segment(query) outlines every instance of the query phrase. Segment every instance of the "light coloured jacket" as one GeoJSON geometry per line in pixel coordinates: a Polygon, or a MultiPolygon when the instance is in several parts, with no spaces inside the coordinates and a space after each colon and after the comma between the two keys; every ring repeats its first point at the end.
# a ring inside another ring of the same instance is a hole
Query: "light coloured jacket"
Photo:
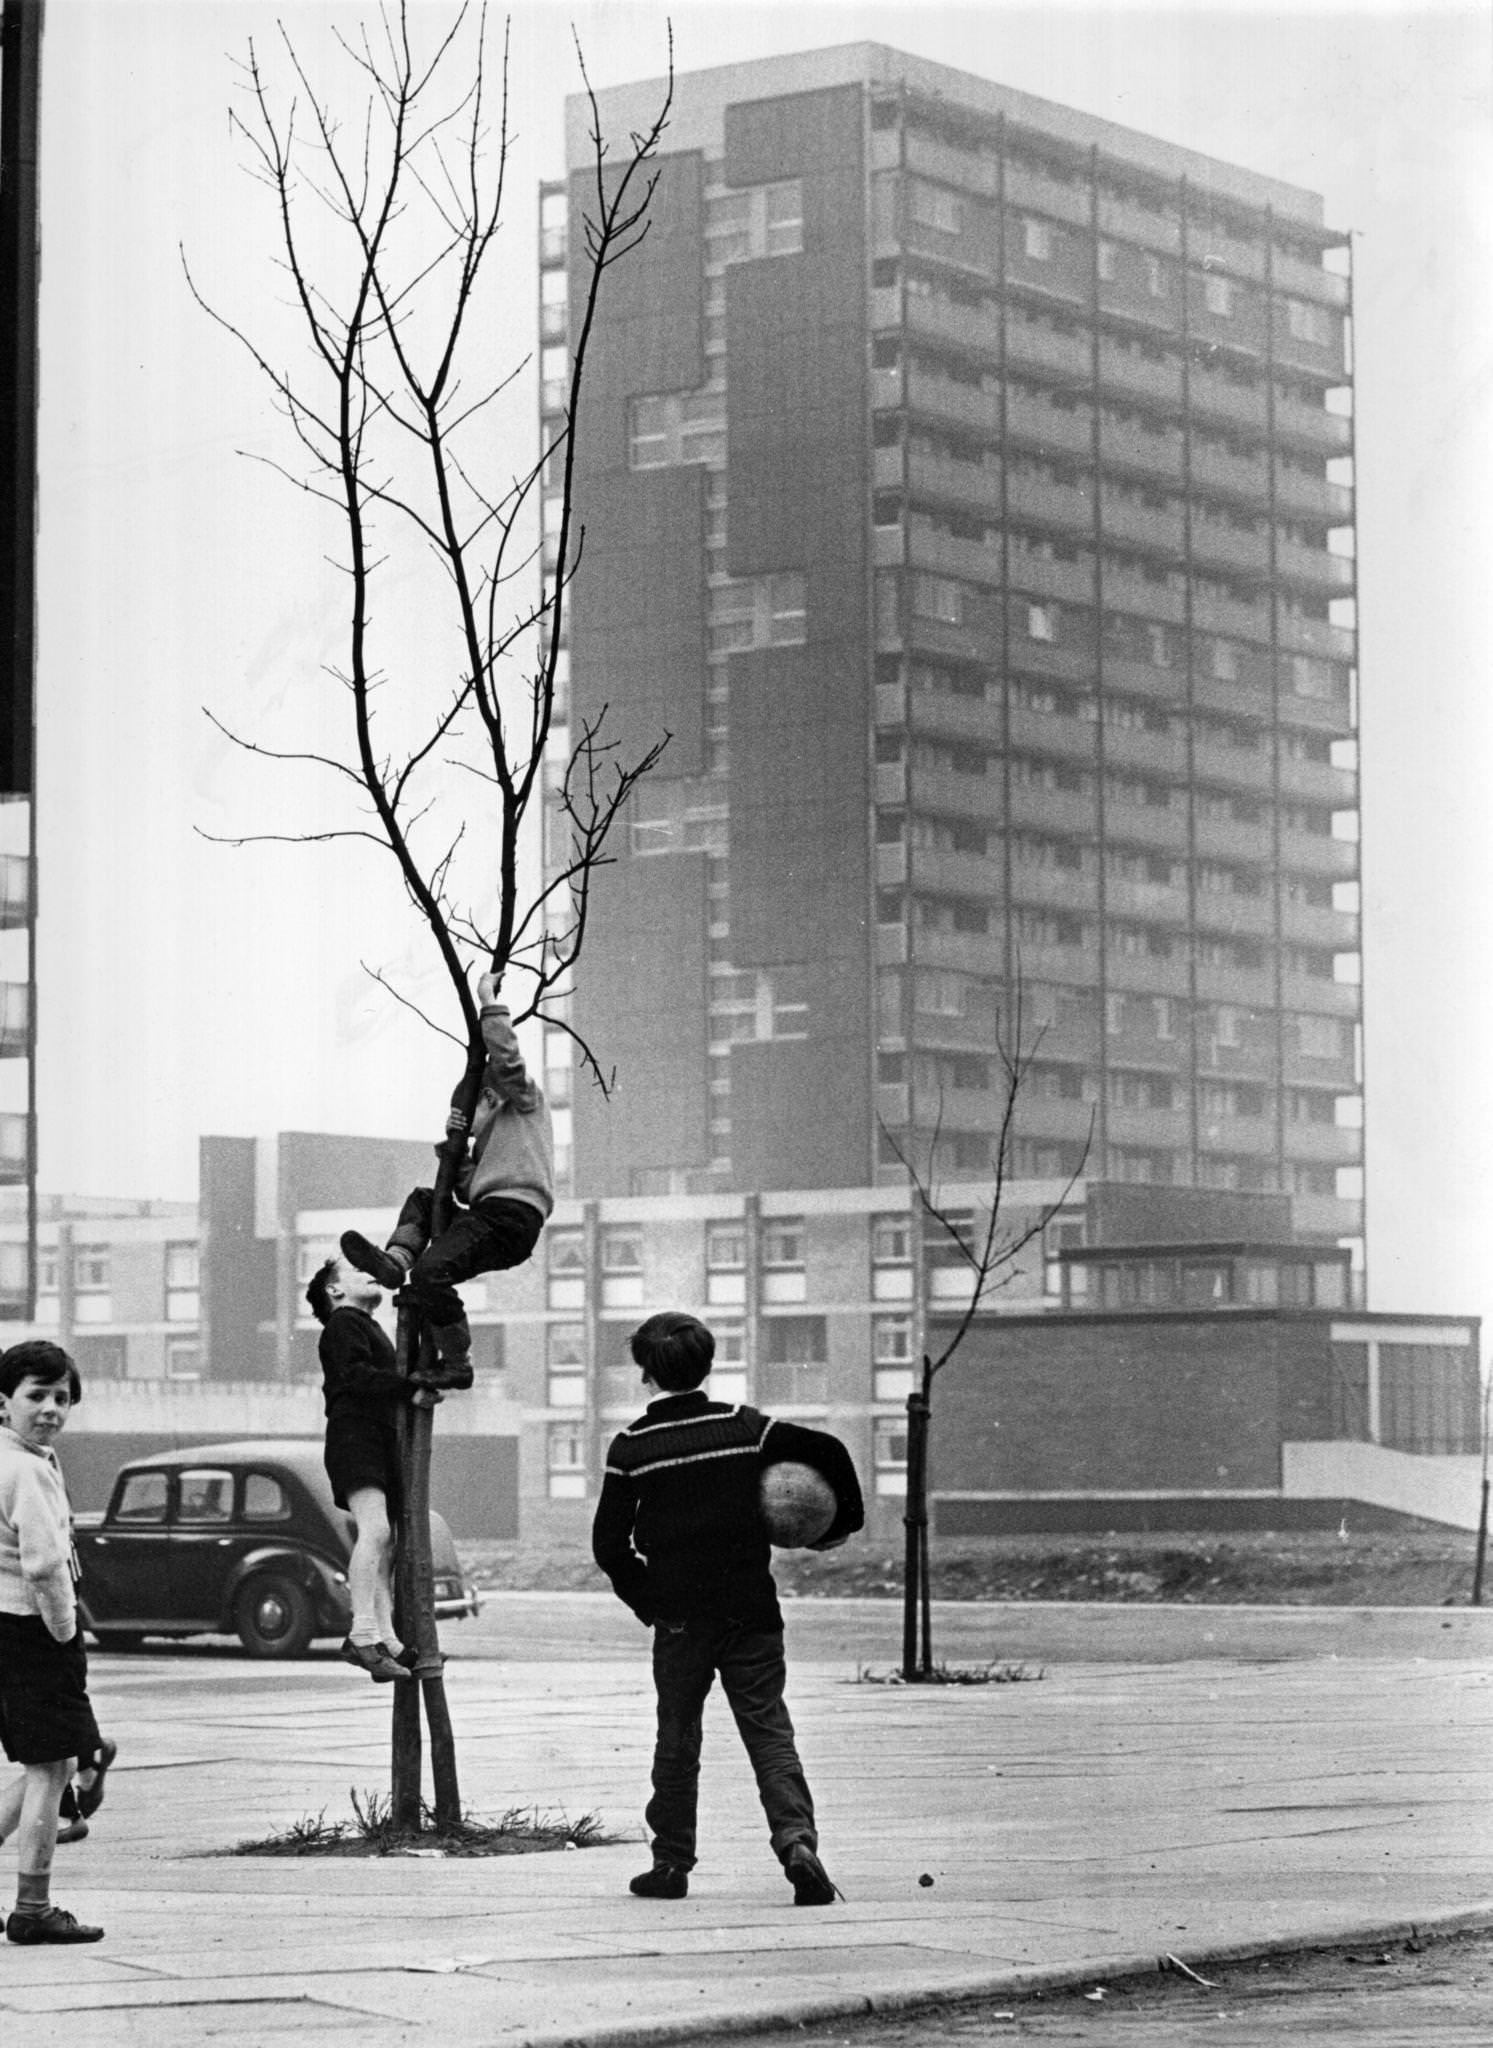
{"type": "Polygon", "coordinates": [[[52,1450],[27,1446],[8,1428],[0,1427],[0,1611],[14,1615],[40,1615],[56,1641],[70,1642],[78,1627],[70,1508],[62,1471],[52,1450]]]}
{"type": "Polygon", "coordinates": [[[527,1072],[507,1007],[488,1004],[481,1009],[481,1029],[488,1057],[484,1084],[473,1119],[467,1160],[458,1175],[457,1194],[468,1205],[499,1197],[524,1202],[547,1218],[554,1204],[553,1122],[542,1090],[527,1072]]]}

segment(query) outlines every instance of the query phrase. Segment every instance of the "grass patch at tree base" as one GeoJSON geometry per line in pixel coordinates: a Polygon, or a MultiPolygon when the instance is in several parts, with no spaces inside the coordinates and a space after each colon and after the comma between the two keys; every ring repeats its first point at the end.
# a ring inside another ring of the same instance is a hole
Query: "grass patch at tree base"
{"type": "Polygon", "coordinates": [[[573,1820],[563,1813],[515,1807],[493,1818],[464,1813],[454,1825],[439,1826],[431,1809],[424,1806],[419,1830],[395,1827],[388,1796],[378,1792],[359,1793],[350,1787],[351,1818],[327,1820],[325,1808],[316,1816],[305,1816],[275,1834],[238,1843],[231,1853],[236,1855],[296,1857],[329,1855],[348,1858],[397,1855],[433,1857],[488,1857],[575,1850],[612,1845],[628,1838],[607,1832],[599,1815],[586,1813],[573,1820]]]}
{"type": "Polygon", "coordinates": [[[883,1672],[868,1666],[859,1666],[855,1683],[894,1686],[922,1685],[953,1686],[1005,1685],[1041,1681],[1046,1675],[1045,1668],[993,1661],[980,1664],[960,1665],[937,1660],[928,1671],[918,1670],[909,1678],[899,1666],[883,1672]]]}

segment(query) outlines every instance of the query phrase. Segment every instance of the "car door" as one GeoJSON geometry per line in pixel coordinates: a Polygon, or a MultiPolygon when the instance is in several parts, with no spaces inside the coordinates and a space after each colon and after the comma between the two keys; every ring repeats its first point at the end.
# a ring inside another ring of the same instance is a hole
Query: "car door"
{"type": "Polygon", "coordinates": [[[123,1474],[106,1520],[81,1548],[83,1596],[93,1620],[112,1623],[135,1623],[165,1619],[170,1613],[168,1577],[168,1519],[170,1500],[170,1473],[164,1469],[142,1469],[123,1474]]]}
{"type": "Polygon", "coordinates": [[[227,1466],[206,1463],[179,1471],[175,1511],[171,1524],[169,1575],[174,1618],[183,1626],[215,1627],[222,1614],[225,1590],[240,1560],[255,1539],[244,1523],[237,1498],[238,1475],[227,1466]]]}

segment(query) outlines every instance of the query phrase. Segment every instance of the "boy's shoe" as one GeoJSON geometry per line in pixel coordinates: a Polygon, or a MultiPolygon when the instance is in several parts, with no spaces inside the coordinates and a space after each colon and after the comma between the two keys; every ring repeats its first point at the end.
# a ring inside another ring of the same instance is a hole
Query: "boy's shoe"
{"type": "Polygon", "coordinates": [[[688,1873],[682,1868],[663,1862],[657,1862],[651,1868],[632,1879],[629,1885],[630,1893],[641,1897],[674,1900],[685,1898],[688,1891],[688,1873]]]}
{"type": "Polygon", "coordinates": [[[78,1814],[85,1821],[94,1814],[102,1803],[105,1795],[105,1776],[117,1755],[117,1744],[105,1737],[101,1742],[93,1783],[89,1786],[75,1785],[75,1796],[78,1814]]]}
{"type": "Polygon", "coordinates": [[[62,1944],[95,1942],[104,1938],[103,1928],[81,1924],[71,1912],[49,1905],[43,1912],[28,1914],[12,1912],[5,1923],[7,1940],[14,1944],[62,1944]]]}
{"type": "Polygon", "coordinates": [[[339,1243],[342,1256],[358,1270],[374,1278],[386,1289],[397,1290],[402,1286],[410,1269],[408,1265],[355,1230],[348,1230],[341,1234],[339,1243]]]}
{"type": "Polygon", "coordinates": [[[410,1378],[413,1385],[442,1391],[467,1391],[474,1385],[474,1374],[470,1361],[452,1361],[434,1359],[428,1364],[422,1362],[411,1371],[410,1378]]]}
{"type": "Polygon", "coordinates": [[[830,1904],[843,1895],[832,1881],[815,1853],[805,1844],[800,1842],[793,1845],[784,1861],[784,1871],[794,1889],[794,1904],[800,1906],[817,1906],[830,1904]]]}
{"type": "Polygon", "coordinates": [[[59,1827],[55,1839],[58,1845],[73,1843],[87,1838],[90,1832],[88,1821],[75,1817],[59,1827]]]}
{"type": "Polygon", "coordinates": [[[343,1660],[368,1672],[377,1684],[411,1677],[409,1669],[395,1659],[382,1642],[370,1645],[358,1645],[349,1638],[342,1643],[340,1654],[343,1660]]]}

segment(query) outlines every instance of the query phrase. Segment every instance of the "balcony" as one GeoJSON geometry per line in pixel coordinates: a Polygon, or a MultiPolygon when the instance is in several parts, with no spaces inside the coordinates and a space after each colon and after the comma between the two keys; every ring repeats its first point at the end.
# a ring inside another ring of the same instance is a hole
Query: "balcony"
{"type": "Polygon", "coordinates": [[[880,807],[900,807],[905,803],[907,792],[907,770],[902,762],[877,763],[874,770],[874,801],[880,807]]]}
{"type": "Polygon", "coordinates": [[[1263,600],[1252,603],[1242,603],[1195,588],[1193,594],[1193,624],[1196,629],[1268,644],[1271,636],[1270,604],[1263,600]]]}
{"type": "Polygon", "coordinates": [[[1355,659],[1356,635],[1352,630],[1336,626],[1327,621],[1295,614],[1282,607],[1278,623],[1278,639],[1281,647],[1290,651],[1306,652],[1339,662],[1351,663],[1355,659]]]}
{"type": "Polygon", "coordinates": [[[904,402],[903,371],[898,367],[876,367],[871,370],[871,402],[874,410],[900,409],[904,402]]]}
{"type": "Polygon", "coordinates": [[[1256,896],[1199,890],[1196,906],[1196,921],[1198,929],[1214,933],[1264,938],[1272,937],[1275,929],[1275,909],[1273,894],[1264,892],[1256,896]]]}
{"type": "Polygon", "coordinates": [[[1152,249],[1173,254],[1180,252],[1180,224],[1175,216],[1163,215],[1133,203],[1118,199],[1101,189],[1098,205],[1099,226],[1102,233],[1141,244],[1152,249]]]}
{"type": "Polygon", "coordinates": [[[1282,368],[1322,379],[1326,385],[1339,385],[1345,380],[1347,373],[1343,358],[1343,341],[1340,333],[1325,344],[1293,335],[1283,323],[1277,323],[1274,339],[1274,358],[1282,368]]]}
{"type": "Polygon", "coordinates": [[[1282,938],[1287,942],[1320,946],[1343,952],[1356,951],[1360,943],[1359,920],[1355,915],[1320,906],[1288,900],[1282,904],[1281,923],[1282,938]]]}
{"type": "Polygon", "coordinates": [[[1294,1194],[1292,1198],[1292,1214],[1297,1233],[1330,1240],[1361,1236],[1364,1226],[1362,1201],[1338,1199],[1334,1197],[1294,1194]]]}
{"type": "Polygon", "coordinates": [[[1355,1166],[1362,1163],[1363,1135],[1361,1130],[1329,1124],[1293,1123],[1286,1125],[1284,1153],[1288,1160],[1337,1166],[1355,1166]]]}
{"type": "Polygon", "coordinates": [[[992,545],[931,529],[926,521],[914,515],[908,540],[908,557],[914,566],[947,576],[994,586],[1001,582],[1001,556],[998,542],[992,545]]]}
{"type": "Polygon", "coordinates": [[[1000,700],[941,691],[916,689],[907,694],[908,723],[915,733],[926,733],[963,741],[977,740],[993,750],[999,749],[1002,739],[1002,721],[1000,700]]]}
{"type": "Polygon", "coordinates": [[[905,162],[908,170],[936,180],[989,196],[995,196],[998,180],[998,166],[994,157],[958,149],[934,138],[910,125],[905,132],[905,162]]]}
{"type": "Polygon", "coordinates": [[[1159,400],[1172,407],[1180,407],[1182,386],[1180,363],[1174,359],[1160,361],[1122,348],[1111,340],[1101,339],[1099,351],[1099,379],[1103,388],[1120,396],[1140,397],[1154,401],[1159,400]]]}
{"type": "Polygon", "coordinates": [[[1288,974],[1282,978],[1282,1006],[1290,1011],[1352,1019],[1358,1019],[1362,1009],[1362,989],[1360,984],[1339,982],[1319,977],[1288,974]]]}
{"type": "Polygon", "coordinates": [[[907,464],[908,487],[916,497],[978,509],[998,519],[1002,508],[1001,466],[994,458],[983,462],[965,462],[935,456],[914,448],[909,453],[907,464]]]}
{"type": "Polygon", "coordinates": [[[1186,1146],[1190,1139],[1189,1119],[1185,1111],[1153,1109],[1109,1107],[1105,1120],[1106,1139],[1109,1143],[1144,1148],[1163,1147],[1173,1149],[1186,1146]]]}
{"type": "MultiPolygon", "coordinates": [[[[1023,1137],[1078,1141],[1081,1145],[1088,1137],[1096,1115],[1093,1105],[1078,1098],[1042,1097],[1023,1092],[1018,1101],[1015,1125],[1016,1134],[1023,1137]]],[[[1042,1052],[1044,1058],[1051,1054],[1051,1036],[1043,1039],[1042,1052]]]]}
{"type": "MultiPolygon", "coordinates": [[[[999,401],[997,395],[978,386],[953,380],[914,366],[909,370],[907,378],[907,406],[913,414],[938,422],[981,428],[994,437],[999,431],[999,401]]],[[[876,403],[901,404],[900,382],[898,396],[890,400],[877,399],[876,403]]],[[[876,372],[877,377],[898,373],[876,372]]]]}
{"type": "Polygon", "coordinates": [[[1202,564],[1263,575],[1269,567],[1269,539],[1265,532],[1245,531],[1231,524],[1212,519],[1198,512],[1192,520],[1191,539],[1193,557],[1202,564]]]}
{"type": "Polygon", "coordinates": [[[900,924],[881,924],[876,927],[875,940],[875,961],[877,966],[882,967],[905,965],[909,958],[909,942],[906,927],[900,924]]]}
{"type": "Polygon", "coordinates": [[[1183,473],[1183,444],[1180,429],[1153,432],[1134,424],[1106,416],[1101,421],[1101,460],[1104,465],[1180,485],[1183,473]]]}
{"type": "Polygon", "coordinates": [[[1297,696],[1294,692],[1290,663],[1281,664],[1281,717],[1285,724],[1337,737],[1349,736],[1353,731],[1351,699],[1346,688],[1329,698],[1297,696]]]}
{"type": "Polygon", "coordinates": [[[1353,444],[1352,422],[1349,416],[1319,407],[1309,406],[1281,395],[1276,400],[1274,411],[1274,427],[1277,435],[1325,455],[1347,454],[1353,444]]]}
{"type": "Polygon", "coordinates": [[[1181,561],[1184,545],[1184,522],[1181,508],[1160,510],[1106,487],[1103,500],[1102,539],[1125,541],[1155,550],[1175,561],[1181,561]]]}
{"type": "Polygon", "coordinates": [[[1094,528],[1094,507],[1092,482],[1081,487],[1049,484],[1024,477],[1013,467],[1008,480],[1007,503],[1011,519],[1025,519],[1089,535],[1094,528]]]}
{"type": "Polygon", "coordinates": [[[1013,542],[1009,559],[1009,587],[1031,596],[1051,596],[1086,606],[1093,605],[1095,596],[1093,553],[1084,550],[1077,561],[1068,561],[1039,555],[1013,542]]]}
{"type": "Polygon", "coordinates": [[[1257,433],[1263,433],[1266,421],[1266,399],[1263,386],[1238,384],[1218,374],[1194,366],[1189,377],[1189,401],[1193,414],[1214,419],[1232,426],[1244,426],[1257,433]]]}
{"type": "Polygon", "coordinates": [[[1091,459],[1093,442],[1092,420],[1088,409],[1076,410],[1062,407],[1013,391],[1007,394],[1006,427],[1008,439],[1043,450],[1076,455],[1087,461],[1091,459]]]}
{"type": "Polygon", "coordinates": [[[1280,784],[1283,795],[1309,801],[1329,804],[1335,809],[1355,808],[1358,800],[1358,779],[1355,771],[1323,763],[1300,761],[1283,758],[1280,771],[1280,784]]]}
{"type": "Polygon", "coordinates": [[[1105,893],[1107,910],[1110,915],[1149,920],[1181,927],[1186,924],[1189,912],[1188,896],[1183,888],[1107,875],[1105,893]]]}
{"type": "Polygon", "coordinates": [[[919,814],[967,818],[995,826],[1002,818],[1002,783],[999,774],[979,776],[918,768],[911,773],[908,805],[919,814]]]}
{"type": "Polygon", "coordinates": [[[1306,875],[1352,880],[1358,875],[1359,849],[1356,842],[1320,834],[1283,831],[1281,835],[1281,863],[1284,868],[1306,875]]]}
{"type": "Polygon", "coordinates": [[[1185,996],[1189,989],[1189,968],[1180,944],[1168,959],[1145,953],[1134,954],[1119,952],[1112,945],[1106,949],[1105,973],[1108,986],[1113,990],[1139,994],[1185,996]]]}
{"type": "Polygon", "coordinates": [[[1107,841],[1144,848],[1180,852],[1187,845],[1187,814],[1184,808],[1137,805],[1120,802],[1111,797],[1106,803],[1105,836],[1107,841]]]}
{"type": "Polygon", "coordinates": [[[30,885],[31,863],[24,855],[0,854],[0,929],[17,929],[27,925],[30,912],[30,885]]]}
{"type": "Polygon", "coordinates": [[[1087,183],[1061,181],[1008,159],[1004,173],[1004,197],[1008,207],[1029,208],[1087,229],[1091,216],[1091,195],[1087,183]]]}
{"type": "Polygon", "coordinates": [[[1185,615],[1185,598],[1183,592],[1165,581],[1155,581],[1133,572],[1106,567],[1103,578],[1104,603],[1107,609],[1125,611],[1144,617],[1181,625],[1185,615]]]}
{"type": "Polygon", "coordinates": [[[1194,774],[1199,781],[1238,788],[1262,795],[1272,791],[1273,779],[1271,756],[1265,748],[1249,748],[1220,745],[1199,741],[1194,747],[1194,774]]]}
{"type": "Polygon", "coordinates": [[[870,294],[870,325],[874,333],[883,333],[900,329],[903,321],[903,303],[901,289],[896,286],[873,288],[870,294]]]}
{"type": "Polygon", "coordinates": [[[1092,651],[1083,647],[1064,647],[1014,635],[1006,657],[1011,673],[1064,680],[1085,689],[1094,688],[1096,660],[1092,651]]]}
{"type": "Polygon", "coordinates": [[[1005,966],[1003,921],[995,918],[987,934],[948,933],[919,929],[911,937],[911,955],[918,966],[988,977],[1003,976],[1005,966]]]}
{"type": "Polygon", "coordinates": [[[997,316],[992,307],[962,305],[942,296],[909,292],[905,304],[905,324],[911,338],[953,344],[962,351],[987,357],[993,366],[999,352],[999,329],[997,316]]]}
{"type": "Polygon", "coordinates": [[[1264,281],[1266,246],[1257,241],[1243,242],[1214,228],[1192,220],[1189,224],[1188,247],[1189,262],[1195,269],[1222,270],[1234,276],[1254,281],[1264,281]]]}
{"type": "Polygon", "coordinates": [[[1277,1145],[1277,1127],[1273,1117],[1250,1117],[1206,1114],[1199,1105],[1199,1149],[1257,1158],[1274,1156],[1277,1145]]]}
{"type": "Polygon", "coordinates": [[[1012,826],[1040,832],[1055,832],[1077,837],[1093,837],[1097,827],[1097,806],[1094,796],[1080,793],[1048,790],[1018,783],[1012,786],[1010,798],[1010,818],[1012,826]]]}
{"type": "Polygon", "coordinates": [[[878,888],[905,887],[909,876],[909,852],[904,842],[890,844],[880,842],[875,849],[875,883],[878,888]]]}
{"type": "Polygon", "coordinates": [[[1055,376],[1074,385],[1089,385],[1092,377],[1091,345],[1084,335],[1065,335],[1013,313],[1008,315],[1005,332],[1006,366],[1010,372],[1027,371],[1050,377],[1055,376]]]}
{"type": "Polygon", "coordinates": [[[1275,487],[1277,508],[1284,514],[1301,514],[1321,518],[1331,524],[1347,524],[1353,517],[1353,492],[1348,488],[1307,473],[1293,466],[1277,465],[1275,487]]]}
{"type": "MultiPolygon", "coordinates": [[[[999,634],[995,629],[958,626],[913,613],[905,622],[905,642],[910,651],[974,662],[991,663],[999,657],[999,634]]],[[[879,632],[877,645],[884,649],[889,643],[879,632]]],[[[892,645],[902,644],[894,639],[892,645]]]]}
{"type": "Polygon", "coordinates": [[[1275,1001],[1274,976],[1269,968],[1251,969],[1217,966],[1199,963],[1195,969],[1197,997],[1202,1001],[1256,1009],[1272,1009],[1275,1001]]]}
{"type": "Polygon", "coordinates": [[[1226,450],[1194,440],[1191,452],[1190,479],[1195,488],[1262,505],[1267,497],[1269,481],[1267,465],[1263,457],[1249,458],[1234,456],[1226,450]]]}
{"type": "Polygon", "coordinates": [[[1011,883],[1011,902],[1025,906],[1060,910],[1093,912],[1097,908],[1098,880],[1094,871],[1039,867],[1018,859],[1013,865],[1011,883]]]}
{"type": "Polygon", "coordinates": [[[1263,724],[1272,721],[1274,714],[1274,706],[1268,686],[1251,680],[1229,681],[1212,676],[1206,669],[1201,669],[1194,678],[1194,701],[1199,708],[1250,716],[1263,724]]]}
{"type": "Polygon", "coordinates": [[[1166,702],[1180,702],[1186,694],[1186,675],[1182,668],[1166,669],[1105,653],[1104,674],[1107,687],[1119,692],[1144,695],[1166,702]]]}
{"type": "Polygon", "coordinates": [[[1004,867],[999,859],[938,848],[914,847],[911,854],[911,878],[915,889],[931,893],[989,898],[1001,891],[1004,867]]]}
{"type": "Polygon", "coordinates": [[[1091,767],[1097,756],[1096,724],[1089,720],[1048,715],[1012,708],[1009,722],[1009,746],[1013,752],[1031,753],[1078,762],[1091,767]]]}
{"type": "Polygon", "coordinates": [[[1271,864],[1273,857],[1271,828],[1268,822],[1250,823],[1208,817],[1200,814],[1195,821],[1194,838],[1197,852],[1204,857],[1245,860],[1257,865],[1271,864]]]}
{"type": "Polygon", "coordinates": [[[1346,310],[1349,297],[1349,280],[1343,273],[1330,270],[1319,264],[1309,264],[1278,248],[1273,254],[1272,277],[1275,290],[1346,310]]]}
{"type": "Polygon", "coordinates": [[[1106,727],[1104,741],[1105,758],[1108,765],[1169,778],[1181,777],[1186,771],[1186,749],[1183,741],[1178,737],[1111,725],[1106,727]]]}
{"type": "Polygon", "coordinates": [[[1287,542],[1279,542],[1277,552],[1277,572],[1284,580],[1303,585],[1329,595],[1349,595],[1355,587],[1355,564],[1351,558],[1321,549],[1306,549],[1287,542]]]}

